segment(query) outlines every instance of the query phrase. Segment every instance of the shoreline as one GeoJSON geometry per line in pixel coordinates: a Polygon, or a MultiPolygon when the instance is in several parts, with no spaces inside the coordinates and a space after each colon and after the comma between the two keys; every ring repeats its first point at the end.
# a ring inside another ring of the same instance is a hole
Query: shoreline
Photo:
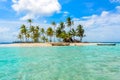
{"type": "Polygon", "coordinates": [[[52,48],[53,44],[56,44],[54,46],[82,46],[93,45],[97,45],[97,43],[65,43],[61,42],[61,43],[19,43],[5,44],[0,44],[0,47],[50,47],[51,46],[52,48]],[[70,45],[68,45],[68,44],[69,44],[70,45]]]}

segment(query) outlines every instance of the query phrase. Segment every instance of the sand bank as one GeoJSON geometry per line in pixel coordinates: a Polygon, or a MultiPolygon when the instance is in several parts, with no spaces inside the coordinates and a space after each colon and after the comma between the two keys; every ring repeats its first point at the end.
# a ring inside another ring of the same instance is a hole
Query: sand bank
{"type": "Polygon", "coordinates": [[[14,43],[12,44],[0,44],[0,47],[41,47],[54,46],[51,44],[55,44],[56,47],[58,45],[59,47],[60,44],[66,46],[64,45],[68,46],[68,45],[69,44],[69,46],[79,46],[90,45],[96,45],[97,43],[14,43]]]}

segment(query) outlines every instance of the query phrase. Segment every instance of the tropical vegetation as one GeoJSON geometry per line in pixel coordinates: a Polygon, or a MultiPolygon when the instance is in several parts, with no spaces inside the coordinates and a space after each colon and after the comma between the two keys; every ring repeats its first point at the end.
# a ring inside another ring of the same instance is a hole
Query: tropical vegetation
{"type": "Polygon", "coordinates": [[[72,21],[71,17],[68,17],[66,20],[66,22],[63,22],[57,23],[53,21],[52,23],[51,21],[51,25],[46,29],[42,27],[32,25],[33,22],[32,19],[28,19],[27,22],[29,23],[29,27],[25,27],[27,26],[23,24],[22,26],[21,24],[19,35],[18,33],[18,37],[21,43],[22,42],[82,42],[83,37],[85,37],[85,33],[84,35],[85,32],[83,26],[79,24],[78,26],[75,26],[73,21],[72,21]],[[51,26],[53,27],[50,27],[51,26]]]}

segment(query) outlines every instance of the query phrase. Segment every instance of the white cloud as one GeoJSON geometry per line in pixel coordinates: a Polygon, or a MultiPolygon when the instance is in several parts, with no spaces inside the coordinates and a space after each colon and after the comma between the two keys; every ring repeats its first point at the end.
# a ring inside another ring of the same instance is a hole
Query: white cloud
{"type": "MultiPolygon", "coordinates": [[[[29,25],[29,23],[28,23],[24,21],[25,22],[19,21],[10,21],[4,20],[0,20],[0,42],[10,42],[17,41],[18,40],[17,36],[19,33],[20,26],[23,24],[27,25],[25,26],[28,27],[29,25]]],[[[42,27],[46,29],[46,28],[51,25],[44,23],[39,23],[41,22],[35,23],[35,22],[31,24],[34,25],[42,27]]],[[[46,22],[46,21],[47,20],[43,21],[46,22]]]]}
{"type": "Polygon", "coordinates": [[[116,7],[116,12],[112,13],[114,12],[108,11],[103,11],[100,15],[96,15],[88,16],[83,17],[83,20],[75,21],[75,23],[76,25],[81,24],[83,25],[86,31],[86,35],[87,35],[84,40],[87,41],[120,41],[120,36],[119,38],[120,34],[120,11],[119,13],[120,9],[120,8],[118,8],[119,6],[116,7]]]}
{"type": "Polygon", "coordinates": [[[17,39],[17,35],[19,28],[22,23],[23,22],[15,21],[10,21],[0,20],[0,42],[9,42],[13,41],[17,39]],[[16,33],[16,34],[15,35],[15,33],[16,33]]]}
{"type": "Polygon", "coordinates": [[[51,15],[56,12],[59,12],[61,8],[61,6],[58,1],[59,0],[12,0],[13,4],[12,7],[16,12],[21,13],[25,13],[25,17],[24,15],[21,19],[26,20],[24,19],[32,18],[36,18],[42,16],[47,16],[51,15]]]}

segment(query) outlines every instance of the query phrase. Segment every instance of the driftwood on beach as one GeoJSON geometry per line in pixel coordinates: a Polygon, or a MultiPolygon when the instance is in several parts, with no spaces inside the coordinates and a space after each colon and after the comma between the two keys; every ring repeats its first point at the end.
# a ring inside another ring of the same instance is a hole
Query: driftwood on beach
{"type": "Polygon", "coordinates": [[[71,44],[69,43],[51,43],[52,46],[69,46],[71,44]]]}

